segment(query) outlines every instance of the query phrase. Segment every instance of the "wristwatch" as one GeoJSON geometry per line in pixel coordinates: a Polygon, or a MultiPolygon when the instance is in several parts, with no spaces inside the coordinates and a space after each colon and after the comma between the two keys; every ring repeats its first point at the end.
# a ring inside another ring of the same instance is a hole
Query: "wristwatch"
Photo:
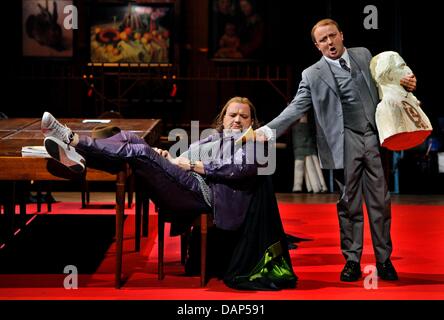
{"type": "Polygon", "coordinates": [[[195,165],[196,165],[195,161],[190,159],[190,164],[189,162],[190,167],[190,171],[194,171],[195,165]]]}

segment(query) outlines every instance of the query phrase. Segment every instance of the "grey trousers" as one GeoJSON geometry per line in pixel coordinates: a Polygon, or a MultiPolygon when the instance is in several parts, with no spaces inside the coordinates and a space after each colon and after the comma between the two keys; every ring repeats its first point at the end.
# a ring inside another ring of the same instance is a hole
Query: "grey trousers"
{"type": "Polygon", "coordinates": [[[360,262],[363,246],[364,221],[363,210],[363,197],[364,197],[368,214],[373,247],[377,262],[384,262],[390,257],[392,250],[392,245],[390,233],[391,219],[391,206],[390,197],[384,175],[379,149],[379,143],[377,135],[373,133],[359,134],[345,128],[344,159],[344,183],[337,181],[341,190],[341,195],[337,205],[340,228],[341,249],[344,256],[347,261],[351,260],[356,262],[360,262]]]}

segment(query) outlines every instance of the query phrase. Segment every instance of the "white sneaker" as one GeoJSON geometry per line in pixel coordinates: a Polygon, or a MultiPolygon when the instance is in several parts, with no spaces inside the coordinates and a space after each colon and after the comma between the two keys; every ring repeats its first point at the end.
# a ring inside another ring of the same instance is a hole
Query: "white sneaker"
{"type": "Polygon", "coordinates": [[[70,128],[65,125],[63,125],[54,117],[48,112],[45,112],[42,117],[41,124],[41,131],[45,137],[54,137],[64,142],[69,145],[72,142],[74,135],[70,128]]]}
{"type": "Polygon", "coordinates": [[[57,161],[61,163],[67,167],[71,170],[77,173],[82,173],[85,169],[85,165],[86,161],[81,155],[77,153],[74,147],[70,147],[66,142],[62,141],[54,136],[49,136],[45,138],[44,143],[45,148],[50,156],[57,161]]]}

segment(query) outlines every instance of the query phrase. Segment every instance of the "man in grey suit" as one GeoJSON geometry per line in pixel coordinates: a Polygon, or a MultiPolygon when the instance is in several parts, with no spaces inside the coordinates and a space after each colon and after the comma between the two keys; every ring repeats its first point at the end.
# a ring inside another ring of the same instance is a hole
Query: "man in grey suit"
{"type": "MultiPolygon", "coordinates": [[[[343,42],[343,34],[337,23],[329,18],[318,22],[312,29],[312,40],[323,56],[319,61],[303,71],[301,80],[297,93],[292,101],[280,115],[263,127],[256,130],[257,140],[262,134],[267,139],[280,135],[312,107],[314,110],[317,133],[317,142],[321,167],[327,169],[343,169],[344,175],[343,181],[337,181],[341,192],[337,207],[340,229],[341,249],[346,261],[340,277],[341,281],[358,281],[362,276],[360,262],[363,246],[363,194],[366,203],[369,219],[378,275],[383,280],[397,280],[398,276],[391,262],[392,244],[390,234],[391,215],[390,198],[383,171],[375,122],[375,111],[379,101],[378,92],[370,73],[369,66],[372,56],[366,48],[345,48],[343,42]]],[[[401,79],[401,84],[409,91],[416,90],[416,79],[413,74],[401,79]]]]}

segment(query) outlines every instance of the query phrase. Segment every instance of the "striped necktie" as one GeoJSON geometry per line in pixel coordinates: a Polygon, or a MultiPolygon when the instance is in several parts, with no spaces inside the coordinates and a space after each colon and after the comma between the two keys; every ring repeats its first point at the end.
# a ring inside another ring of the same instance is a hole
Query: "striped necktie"
{"type": "Polygon", "coordinates": [[[348,72],[350,72],[350,69],[347,64],[345,60],[346,59],[341,58],[340,57],[339,62],[342,68],[348,72]]]}

